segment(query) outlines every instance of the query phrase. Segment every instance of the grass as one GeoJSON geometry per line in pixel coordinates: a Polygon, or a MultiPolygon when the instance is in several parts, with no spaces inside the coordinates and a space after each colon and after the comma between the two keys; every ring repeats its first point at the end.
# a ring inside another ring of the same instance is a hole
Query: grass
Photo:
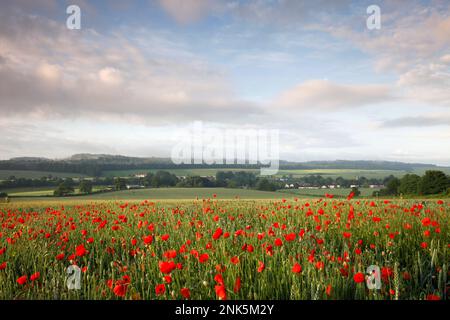
{"type": "MultiPolygon", "coordinates": [[[[297,178],[309,175],[320,175],[325,178],[329,177],[333,178],[342,177],[346,179],[353,179],[357,177],[375,178],[379,179],[392,175],[397,177],[401,177],[409,172],[402,170],[374,170],[352,169],[293,169],[291,170],[280,170],[274,177],[279,177],[292,175],[292,177],[297,178]]],[[[143,169],[103,171],[102,176],[107,177],[127,177],[139,174],[153,173],[160,170],[169,172],[178,176],[215,176],[218,171],[234,171],[232,172],[242,171],[251,172],[259,175],[260,169],[245,169],[227,168],[223,169],[211,168],[202,168],[200,169],[143,169]]],[[[419,175],[423,175],[425,171],[430,169],[417,168],[411,172],[419,175]]],[[[441,170],[447,174],[450,174],[450,168],[439,168],[435,170],[441,170]]]]}
{"type": "MultiPolygon", "coordinates": [[[[318,197],[323,197],[327,193],[332,194],[338,196],[347,196],[351,192],[351,188],[340,188],[338,189],[288,189],[280,190],[279,192],[288,194],[292,194],[301,196],[318,197]]],[[[378,191],[381,189],[375,188],[357,188],[361,193],[361,197],[371,197],[374,191],[378,191]]]]}
{"type": "MultiPolygon", "coordinates": [[[[15,197],[33,197],[52,196],[56,187],[28,187],[24,188],[15,188],[2,190],[5,192],[10,196],[15,197]]],[[[94,192],[102,190],[106,187],[104,186],[93,186],[93,190],[94,192]]],[[[75,194],[79,194],[79,189],[75,187],[75,194]]]]}
{"type": "Polygon", "coordinates": [[[0,284],[0,299],[16,300],[31,299],[166,300],[191,298],[197,300],[225,299],[274,300],[421,300],[433,298],[447,299],[449,248],[449,203],[434,200],[422,205],[414,200],[381,201],[329,199],[325,201],[313,200],[226,200],[220,201],[199,199],[190,202],[176,201],[159,202],[147,201],[83,201],[72,205],[65,202],[35,202],[31,208],[25,203],[13,203],[0,207],[0,284]],[[381,287],[378,291],[367,289],[364,279],[367,267],[373,265],[380,266],[381,287]],[[80,290],[69,290],[66,285],[68,265],[76,264],[80,269],[80,290]]]}
{"type": "MultiPolygon", "coordinates": [[[[284,197],[293,197],[293,195],[289,195],[278,192],[268,192],[255,190],[239,189],[215,188],[151,188],[149,189],[145,189],[127,190],[101,193],[90,195],[73,197],[53,198],[56,200],[68,201],[73,200],[77,201],[100,200],[142,200],[146,199],[157,200],[166,200],[171,199],[178,200],[183,199],[190,200],[198,198],[212,198],[215,193],[219,199],[234,199],[238,198],[243,199],[280,199],[284,197]]],[[[39,198],[35,197],[24,197],[22,198],[12,198],[12,202],[29,201],[47,201],[50,200],[46,197],[39,198]]]]}
{"type": "Polygon", "coordinates": [[[12,176],[14,176],[17,178],[23,178],[36,179],[44,177],[52,176],[53,177],[65,178],[69,177],[72,178],[85,177],[85,175],[78,173],[70,173],[54,172],[42,171],[20,170],[0,170],[0,180],[5,180],[12,176]]]}
{"type": "Polygon", "coordinates": [[[144,169],[122,170],[108,170],[102,172],[102,176],[107,177],[127,177],[139,174],[154,173],[158,171],[165,171],[169,172],[178,176],[215,176],[217,171],[233,171],[231,172],[243,171],[257,173],[259,173],[259,169],[236,169],[226,168],[222,169],[204,168],[199,169],[144,169]]]}

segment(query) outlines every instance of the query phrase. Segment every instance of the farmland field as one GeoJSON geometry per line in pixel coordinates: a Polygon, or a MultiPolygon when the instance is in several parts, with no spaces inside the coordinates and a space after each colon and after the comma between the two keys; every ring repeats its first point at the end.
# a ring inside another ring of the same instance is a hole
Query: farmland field
{"type": "MultiPolygon", "coordinates": [[[[35,197],[48,196],[52,196],[56,187],[28,187],[24,188],[20,188],[6,189],[2,191],[9,193],[8,194],[9,196],[14,197],[35,197]]],[[[105,189],[105,186],[93,186],[92,190],[95,192],[98,191],[105,189]]],[[[75,194],[79,194],[79,188],[75,188],[74,191],[75,194]]]]}
{"type": "MultiPolygon", "coordinates": [[[[321,175],[326,178],[327,177],[335,178],[340,176],[344,178],[354,178],[357,176],[364,176],[367,178],[382,178],[391,175],[398,176],[402,176],[407,173],[406,171],[394,170],[372,170],[350,169],[295,169],[291,170],[281,170],[274,176],[279,177],[286,175],[291,175],[294,177],[300,177],[308,175],[321,175]]],[[[163,169],[178,176],[215,176],[218,171],[231,171],[235,172],[240,171],[245,171],[259,174],[260,170],[258,169],[238,169],[225,168],[223,169],[204,168],[200,169],[163,169]]],[[[118,176],[125,177],[137,174],[144,174],[148,172],[155,172],[160,170],[158,169],[151,169],[147,170],[143,169],[137,169],[135,170],[115,170],[103,172],[103,176],[110,177],[114,177],[118,176]]]]}
{"type": "MultiPolygon", "coordinates": [[[[197,198],[212,198],[215,193],[220,199],[234,199],[238,198],[243,199],[280,199],[284,197],[294,197],[295,195],[284,194],[279,192],[270,192],[246,189],[211,188],[152,188],[148,189],[125,190],[81,196],[60,198],[53,198],[62,201],[75,201],[102,200],[140,200],[149,199],[156,200],[179,199],[193,200],[197,198]]],[[[41,198],[29,196],[31,197],[12,199],[12,201],[48,201],[49,199],[45,197],[41,198]]]]}
{"type": "MultiPolygon", "coordinates": [[[[352,191],[351,188],[339,188],[337,189],[283,189],[279,191],[283,193],[288,194],[299,196],[322,197],[327,193],[333,194],[337,196],[347,196],[352,191]]],[[[379,188],[357,188],[361,193],[361,197],[371,197],[375,191],[379,191],[379,188]]]]}
{"type": "Polygon", "coordinates": [[[376,201],[347,199],[220,200],[213,198],[185,201],[176,200],[158,201],[126,201],[28,202],[0,204],[0,299],[277,299],[448,299],[448,272],[450,241],[449,203],[441,200],[431,200],[423,203],[411,200],[376,201]],[[379,266],[379,273],[371,275],[380,288],[369,290],[365,284],[368,266],[379,266]],[[79,277],[79,289],[68,290],[66,269],[73,264],[74,277],[79,277]]]}
{"type": "Polygon", "coordinates": [[[14,176],[17,178],[21,178],[38,179],[44,177],[53,176],[51,177],[68,178],[68,177],[73,178],[84,177],[85,175],[78,173],[53,172],[43,171],[20,170],[0,170],[0,180],[4,180],[10,178],[8,177],[14,176]]]}
{"type": "MultiPolygon", "coordinates": [[[[351,169],[297,169],[287,170],[281,169],[274,177],[279,177],[291,175],[295,178],[311,175],[320,175],[325,178],[329,177],[333,178],[342,177],[346,179],[352,179],[356,177],[377,178],[384,178],[390,175],[401,177],[408,173],[414,173],[422,176],[426,170],[430,170],[433,168],[418,168],[410,172],[402,170],[373,170],[351,169]]],[[[258,169],[223,168],[202,168],[200,169],[144,169],[122,170],[108,170],[103,172],[102,175],[106,177],[126,177],[138,174],[145,174],[149,172],[155,172],[160,170],[167,171],[178,176],[215,176],[218,171],[231,171],[235,172],[240,171],[245,171],[259,174],[260,170],[258,169]]],[[[450,175],[450,168],[441,167],[438,169],[450,175]]]]}

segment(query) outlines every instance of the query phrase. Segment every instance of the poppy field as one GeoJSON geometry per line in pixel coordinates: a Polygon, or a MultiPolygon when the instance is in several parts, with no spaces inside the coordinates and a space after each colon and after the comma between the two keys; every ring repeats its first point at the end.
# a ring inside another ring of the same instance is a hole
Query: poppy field
{"type": "Polygon", "coordinates": [[[450,203],[446,201],[382,200],[335,199],[331,194],[319,199],[242,200],[219,200],[213,196],[209,199],[186,201],[102,201],[94,202],[38,204],[7,204],[0,207],[0,299],[129,299],[136,300],[159,299],[196,299],[200,300],[223,299],[298,299],[447,300],[449,292],[450,222],[449,213],[450,203]],[[366,280],[369,276],[379,280],[381,285],[378,289],[369,289],[366,280]],[[379,274],[366,273],[369,266],[379,266],[379,274]],[[74,275],[79,277],[78,287],[69,286],[74,275]]]}

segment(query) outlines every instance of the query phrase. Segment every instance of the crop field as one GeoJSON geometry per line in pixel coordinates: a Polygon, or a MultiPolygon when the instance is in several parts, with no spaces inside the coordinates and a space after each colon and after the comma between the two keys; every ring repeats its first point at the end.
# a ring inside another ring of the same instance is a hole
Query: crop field
{"type": "Polygon", "coordinates": [[[18,170],[0,170],[0,180],[5,180],[12,176],[19,178],[38,179],[44,177],[53,176],[51,177],[68,178],[68,177],[73,178],[84,177],[85,175],[78,173],[51,172],[45,171],[18,170]]]}
{"type": "Polygon", "coordinates": [[[418,299],[447,299],[449,293],[450,203],[438,199],[425,202],[410,200],[375,200],[337,199],[329,195],[321,199],[228,200],[209,194],[207,199],[154,201],[150,200],[131,201],[21,202],[0,205],[0,299],[163,299],[296,299],[364,299],[375,300],[418,299]]]}
{"type": "MultiPolygon", "coordinates": [[[[327,193],[331,193],[337,196],[346,197],[351,192],[351,188],[340,188],[336,189],[285,189],[278,191],[285,194],[290,195],[302,196],[313,197],[323,197],[327,193]]],[[[371,197],[375,191],[379,191],[379,188],[357,188],[361,193],[361,197],[371,197]]]]}
{"type": "MultiPolygon", "coordinates": [[[[392,175],[400,177],[406,174],[406,171],[396,170],[372,170],[350,169],[295,169],[293,170],[281,170],[274,176],[277,177],[292,175],[292,177],[300,177],[310,175],[320,175],[324,177],[329,177],[333,178],[342,177],[348,179],[363,176],[367,178],[383,178],[392,174],[392,175]]],[[[178,176],[215,176],[218,171],[232,171],[234,172],[241,171],[251,172],[259,175],[260,169],[229,169],[231,168],[219,169],[206,168],[204,169],[163,169],[178,176]]],[[[149,172],[155,172],[160,170],[153,169],[145,170],[146,169],[137,170],[118,170],[106,171],[101,175],[108,177],[126,177],[138,174],[145,174],[149,172]]]]}
{"type": "Polygon", "coordinates": [[[227,172],[230,171],[234,172],[241,171],[251,172],[255,173],[259,173],[261,171],[258,169],[248,169],[242,168],[238,169],[232,168],[223,168],[219,169],[209,168],[200,168],[198,169],[142,169],[120,170],[107,170],[102,172],[102,176],[107,177],[127,177],[139,174],[154,173],[158,171],[165,171],[169,172],[178,176],[215,176],[218,171],[223,171],[227,172]]]}
{"type": "MultiPolygon", "coordinates": [[[[211,188],[151,188],[147,189],[124,190],[72,197],[52,198],[59,201],[76,201],[80,202],[92,200],[142,200],[146,199],[157,200],[193,200],[211,197],[214,193],[219,199],[280,199],[284,197],[292,197],[297,196],[278,192],[271,192],[246,189],[211,188]]],[[[45,197],[40,198],[30,195],[28,198],[26,193],[17,193],[25,197],[17,198],[11,198],[12,202],[37,201],[45,202],[50,200],[45,197]]]]}
{"type": "MultiPolygon", "coordinates": [[[[8,193],[9,196],[14,197],[33,197],[52,196],[56,187],[29,187],[25,188],[21,188],[5,189],[4,191],[8,193]]],[[[93,190],[94,192],[98,191],[106,189],[105,188],[105,186],[93,186],[93,190]]],[[[75,188],[74,191],[75,195],[80,193],[79,188],[75,188]]]]}

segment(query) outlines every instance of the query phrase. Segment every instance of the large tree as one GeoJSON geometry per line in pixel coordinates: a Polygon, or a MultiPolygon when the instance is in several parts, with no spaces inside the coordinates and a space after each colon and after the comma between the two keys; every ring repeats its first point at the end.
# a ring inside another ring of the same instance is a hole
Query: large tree
{"type": "Polygon", "coordinates": [[[449,177],[445,175],[442,171],[433,170],[425,171],[425,175],[421,179],[419,183],[419,193],[423,195],[434,194],[438,194],[446,191],[449,186],[450,188],[450,181],[449,177]]]}
{"type": "Polygon", "coordinates": [[[407,174],[400,179],[400,184],[398,189],[399,193],[409,195],[413,195],[418,193],[419,183],[421,179],[419,175],[413,174],[407,174]]]}
{"type": "Polygon", "coordinates": [[[81,193],[85,193],[87,194],[92,193],[93,185],[91,181],[83,179],[84,180],[81,180],[79,187],[79,192],[81,193]]]}
{"type": "Polygon", "coordinates": [[[74,193],[75,190],[74,190],[73,186],[68,183],[64,182],[62,183],[60,183],[57,188],[54,192],[54,196],[60,197],[69,195],[70,194],[74,193]]]}
{"type": "Polygon", "coordinates": [[[126,182],[127,181],[123,178],[117,177],[119,178],[116,178],[114,182],[115,186],[115,190],[123,190],[127,188],[126,182]]]}

